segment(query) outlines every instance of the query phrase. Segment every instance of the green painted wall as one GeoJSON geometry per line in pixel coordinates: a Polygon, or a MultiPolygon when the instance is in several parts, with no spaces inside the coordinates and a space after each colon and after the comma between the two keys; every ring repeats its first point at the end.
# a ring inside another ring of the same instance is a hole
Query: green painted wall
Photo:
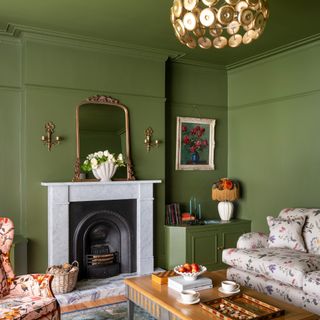
{"type": "Polygon", "coordinates": [[[138,179],[162,179],[163,183],[155,187],[155,247],[156,265],[163,265],[165,257],[163,234],[165,203],[180,202],[186,210],[190,196],[196,196],[202,205],[204,218],[218,218],[216,203],[211,200],[211,184],[224,175],[242,180],[243,189],[242,198],[239,202],[238,216],[253,220],[253,230],[266,230],[265,216],[275,215],[284,207],[297,206],[320,207],[318,192],[320,161],[320,152],[317,147],[318,121],[320,114],[318,103],[320,97],[319,64],[320,44],[316,43],[251,64],[228,72],[204,66],[172,62],[165,63],[167,57],[156,53],[141,53],[125,49],[94,45],[47,36],[23,33],[20,39],[5,37],[0,39],[0,139],[1,156],[0,163],[3,170],[0,182],[0,214],[9,216],[14,220],[17,232],[29,237],[29,272],[43,272],[47,265],[47,212],[46,189],[40,186],[41,181],[70,181],[73,175],[73,166],[75,158],[75,107],[80,101],[94,94],[106,94],[117,98],[129,108],[131,131],[132,155],[138,179]],[[216,128],[215,171],[175,171],[176,116],[212,118],[217,119],[216,128]],[[44,133],[44,123],[50,120],[55,122],[57,134],[66,139],[49,153],[39,139],[44,133]],[[159,148],[147,153],[143,144],[145,130],[149,125],[154,129],[154,137],[163,141],[159,148]]]}
{"type": "MultiPolygon", "coordinates": [[[[0,138],[2,177],[0,181],[0,213],[10,217],[15,221],[16,232],[25,235],[29,240],[28,254],[29,272],[44,272],[47,266],[47,190],[39,184],[43,181],[71,181],[73,174],[76,148],[75,139],[75,111],[77,103],[90,96],[96,94],[104,94],[113,96],[129,107],[131,131],[132,155],[137,179],[158,179],[165,180],[165,150],[163,146],[147,154],[143,143],[145,127],[152,126],[158,138],[164,140],[165,134],[165,62],[167,57],[159,54],[131,52],[125,49],[102,46],[47,36],[23,33],[20,39],[6,38],[0,42],[0,86],[0,138]],[[56,125],[56,133],[65,139],[49,153],[40,138],[44,133],[44,124],[51,119],[56,125]]],[[[155,250],[156,264],[160,264],[164,256],[161,245],[163,229],[163,216],[165,200],[165,183],[155,186],[155,227],[156,246],[155,250]]]]}
{"type": "Polygon", "coordinates": [[[229,120],[228,166],[229,176],[240,179],[243,186],[243,194],[239,204],[239,217],[253,220],[253,230],[267,231],[266,216],[271,215],[276,216],[283,207],[320,207],[319,187],[320,183],[320,149],[318,145],[320,109],[319,105],[320,97],[319,57],[320,53],[320,46],[319,42],[231,71],[228,74],[229,120]]]}
{"type": "Polygon", "coordinates": [[[21,174],[20,159],[21,155],[20,148],[20,130],[21,114],[20,109],[21,101],[20,78],[20,42],[6,37],[0,37],[0,129],[0,146],[1,150],[0,163],[1,172],[0,185],[0,215],[9,217],[16,222],[16,228],[17,232],[21,232],[21,205],[20,198],[21,192],[21,174]]]}
{"type": "Polygon", "coordinates": [[[206,218],[214,218],[218,217],[217,208],[217,203],[211,200],[211,185],[220,178],[227,176],[227,150],[228,138],[227,109],[227,73],[223,70],[219,70],[204,66],[191,65],[180,63],[168,64],[167,71],[167,111],[166,120],[166,191],[166,203],[177,202],[182,203],[182,209],[189,211],[189,200],[191,196],[195,196],[200,202],[202,206],[202,215],[206,218]],[[176,144],[176,118],[179,116],[185,117],[208,118],[216,119],[215,138],[215,171],[187,171],[175,170],[176,144]]]}

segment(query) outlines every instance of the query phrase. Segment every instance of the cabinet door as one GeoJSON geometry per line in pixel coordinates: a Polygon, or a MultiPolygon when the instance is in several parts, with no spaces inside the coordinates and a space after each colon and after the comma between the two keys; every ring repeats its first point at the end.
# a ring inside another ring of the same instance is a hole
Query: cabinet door
{"type": "Polygon", "coordinates": [[[218,233],[213,231],[195,231],[197,232],[189,231],[187,237],[187,258],[188,262],[194,262],[199,264],[204,265],[210,270],[215,269],[215,266],[218,262],[218,256],[217,252],[218,242],[218,233]]]}

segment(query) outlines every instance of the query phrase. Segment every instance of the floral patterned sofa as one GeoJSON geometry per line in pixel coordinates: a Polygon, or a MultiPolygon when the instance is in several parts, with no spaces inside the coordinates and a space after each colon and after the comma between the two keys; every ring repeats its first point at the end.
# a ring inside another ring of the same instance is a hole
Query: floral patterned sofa
{"type": "Polygon", "coordinates": [[[223,262],[232,267],[227,269],[227,278],[235,281],[243,285],[306,309],[312,312],[320,315],[320,209],[312,209],[297,208],[293,209],[283,209],[280,213],[278,218],[269,217],[277,221],[284,221],[289,227],[292,222],[297,223],[295,219],[303,217],[303,224],[301,225],[300,234],[304,248],[298,248],[300,242],[282,225],[280,229],[276,229],[281,241],[286,241],[288,246],[278,247],[274,245],[274,235],[253,232],[242,235],[237,242],[237,248],[225,249],[223,252],[223,262]]]}
{"type": "Polygon", "coordinates": [[[14,226],[12,221],[7,218],[0,217],[0,320],[11,319],[22,319],[29,320],[33,319],[50,320],[56,320],[60,319],[60,308],[51,290],[50,285],[52,279],[52,275],[42,275],[38,274],[19,276],[15,277],[9,259],[9,254],[14,235],[14,226]]]}

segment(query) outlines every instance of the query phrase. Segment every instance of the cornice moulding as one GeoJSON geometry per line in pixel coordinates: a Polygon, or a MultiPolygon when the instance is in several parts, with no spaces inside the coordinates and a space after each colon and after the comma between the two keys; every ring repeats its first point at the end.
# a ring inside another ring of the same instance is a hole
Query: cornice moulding
{"type": "Polygon", "coordinates": [[[199,67],[208,68],[216,70],[222,70],[226,71],[227,69],[225,66],[221,65],[214,64],[207,62],[184,58],[184,56],[183,56],[172,59],[172,63],[175,64],[181,64],[195,66],[199,67]]]}
{"type": "Polygon", "coordinates": [[[78,35],[29,26],[14,24],[9,23],[5,31],[0,31],[0,42],[15,43],[20,45],[20,38],[28,40],[28,39],[72,47],[81,47],[90,50],[95,50],[104,51],[113,54],[119,54],[132,57],[141,58],[164,62],[170,57],[173,63],[189,65],[218,70],[225,70],[231,73],[249,65],[253,65],[262,61],[267,61],[273,57],[281,56],[293,51],[309,45],[312,46],[320,40],[320,33],[311,36],[265,52],[224,66],[186,58],[187,54],[182,52],[153,48],[107,40],[78,35]]]}
{"type": "Polygon", "coordinates": [[[261,54],[253,56],[249,58],[241,60],[235,63],[227,65],[226,68],[229,71],[236,71],[240,69],[249,65],[254,65],[255,63],[259,63],[270,60],[273,58],[277,58],[290,53],[301,50],[307,47],[311,47],[318,44],[320,39],[320,33],[305,38],[276,48],[265,52],[261,54]]]}
{"type": "Polygon", "coordinates": [[[45,29],[29,26],[12,24],[8,24],[6,31],[6,34],[11,36],[28,40],[28,39],[65,45],[73,47],[82,47],[91,50],[102,50],[110,53],[123,55],[133,57],[144,58],[164,62],[169,58],[175,59],[183,54],[173,51],[134,45],[101,39],[88,37],[79,35],[45,29]]]}

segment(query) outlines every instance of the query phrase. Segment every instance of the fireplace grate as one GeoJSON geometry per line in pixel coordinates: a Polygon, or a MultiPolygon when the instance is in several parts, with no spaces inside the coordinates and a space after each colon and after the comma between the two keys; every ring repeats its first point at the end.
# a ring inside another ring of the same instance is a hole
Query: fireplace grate
{"type": "Polygon", "coordinates": [[[113,252],[115,253],[101,254],[93,254],[95,255],[90,254],[86,255],[86,259],[87,263],[88,266],[101,265],[106,265],[111,264],[117,262],[118,252],[113,252]]]}
{"type": "Polygon", "coordinates": [[[86,270],[88,278],[104,278],[108,277],[113,276],[120,273],[119,253],[117,251],[113,252],[110,252],[110,248],[108,244],[105,243],[101,244],[94,244],[90,246],[90,253],[85,255],[86,261],[86,270]]]}

